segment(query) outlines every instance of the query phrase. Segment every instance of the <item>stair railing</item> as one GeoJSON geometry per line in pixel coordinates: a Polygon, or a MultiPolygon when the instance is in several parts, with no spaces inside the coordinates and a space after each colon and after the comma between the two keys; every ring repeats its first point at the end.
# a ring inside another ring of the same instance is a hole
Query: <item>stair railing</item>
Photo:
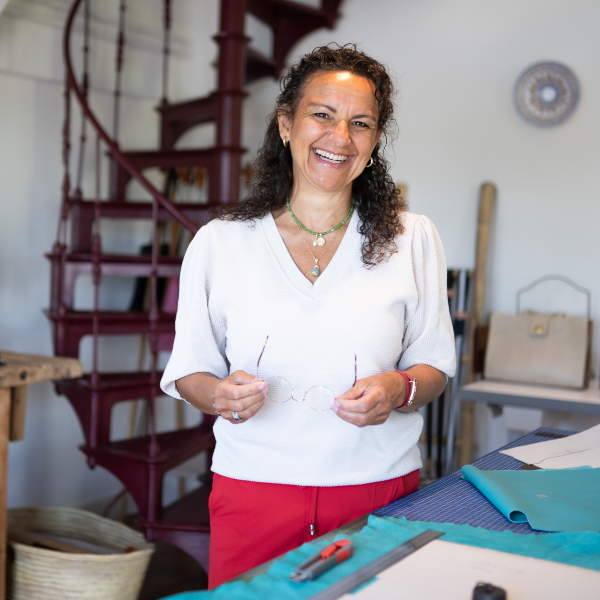
{"type": "MultiPolygon", "coordinates": [[[[92,318],[93,351],[91,380],[92,396],[91,409],[98,412],[99,393],[101,382],[98,360],[98,340],[100,329],[99,289],[102,269],[100,225],[101,207],[101,161],[103,144],[107,149],[111,159],[120,164],[152,196],[152,245],[150,279],[149,341],[151,362],[149,409],[150,415],[150,438],[149,453],[152,458],[158,456],[160,449],[157,442],[155,401],[158,378],[157,370],[159,310],[157,295],[158,263],[158,229],[159,207],[166,209],[174,219],[194,234],[199,227],[180,211],[140,172],[132,164],[120,150],[116,141],[119,122],[119,106],[124,45],[125,0],[120,0],[117,45],[113,124],[113,139],[109,136],[92,111],[88,103],[89,81],[88,67],[89,53],[90,0],[75,0],[69,12],[63,36],[63,49],[66,72],[65,97],[65,120],[63,128],[63,158],[64,174],[62,188],[62,204],[58,232],[53,254],[53,274],[54,278],[52,308],[62,315],[66,313],[62,290],[67,244],[67,224],[71,204],[70,153],[71,149],[70,130],[71,94],[75,96],[82,113],[82,125],[77,170],[75,195],[81,200],[81,186],[87,121],[96,132],[95,157],[95,190],[92,247],[92,282],[94,288],[92,318]],[[75,18],[81,3],[85,2],[84,17],[83,72],[81,85],[77,80],[74,72],[70,49],[71,34],[75,18]]],[[[165,4],[165,48],[168,48],[170,21],[170,8],[168,0],[165,4]]],[[[166,78],[167,70],[166,63],[168,50],[166,50],[163,72],[166,78]]],[[[166,95],[166,82],[163,82],[163,99],[166,95]]],[[[151,522],[159,515],[148,515],[151,522]]],[[[90,440],[94,446],[98,440],[90,440]]]]}
{"type": "MultiPolygon", "coordinates": [[[[75,76],[70,51],[70,39],[74,21],[77,11],[83,0],[74,0],[67,19],[63,37],[63,52],[66,70],[67,86],[67,97],[73,92],[79,103],[81,109],[109,150],[112,158],[118,162],[169,214],[194,234],[199,229],[198,225],[192,221],[168,201],[166,197],[140,172],[136,168],[120,150],[118,146],[101,125],[91,110],[82,89],[78,83],[75,76]]],[[[69,197],[69,187],[66,194],[68,203],[69,197]]],[[[68,117],[69,109],[68,105],[66,111],[68,117]]],[[[68,131],[64,136],[68,138],[68,131]]],[[[68,170],[68,161],[66,165],[68,170]]]]}

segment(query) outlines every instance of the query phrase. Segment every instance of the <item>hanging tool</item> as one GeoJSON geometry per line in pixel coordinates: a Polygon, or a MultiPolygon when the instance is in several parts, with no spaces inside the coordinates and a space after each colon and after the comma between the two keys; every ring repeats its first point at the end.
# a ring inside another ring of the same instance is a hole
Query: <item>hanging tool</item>
{"type": "Polygon", "coordinates": [[[294,570],[289,577],[293,582],[300,582],[315,579],[338,564],[350,558],[353,554],[353,545],[351,541],[346,539],[342,539],[337,541],[318,552],[294,570]]]}

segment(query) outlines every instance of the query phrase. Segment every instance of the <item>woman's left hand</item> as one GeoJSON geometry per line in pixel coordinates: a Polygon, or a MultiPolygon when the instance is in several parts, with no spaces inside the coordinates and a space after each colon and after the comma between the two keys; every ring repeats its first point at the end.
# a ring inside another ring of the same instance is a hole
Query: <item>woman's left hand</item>
{"type": "Polygon", "coordinates": [[[348,391],[336,398],[332,410],[342,419],[359,427],[382,424],[386,421],[392,411],[403,403],[406,392],[406,385],[402,376],[396,371],[392,371],[358,380],[354,386],[348,391]]]}

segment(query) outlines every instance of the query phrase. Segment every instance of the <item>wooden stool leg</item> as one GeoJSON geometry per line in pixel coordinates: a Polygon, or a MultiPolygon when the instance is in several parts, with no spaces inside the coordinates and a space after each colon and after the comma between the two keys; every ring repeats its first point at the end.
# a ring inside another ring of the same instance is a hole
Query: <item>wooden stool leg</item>
{"type": "Polygon", "coordinates": [[[8,447],[10,428],[11,398],[12,394],[10,388],[0,389],[0,600],[5,600],[6,565],[7,555],[6,551],[7,539],[7,527],[6,512],[7,488],[8,447]]]}
{"type": "Polygon", "coordinates": [[[10,428],[9,439],[11,442],[23,440],[24,436],[25,423],[26,403],[27,385],[13,387],[11,390],[10,428]]]}

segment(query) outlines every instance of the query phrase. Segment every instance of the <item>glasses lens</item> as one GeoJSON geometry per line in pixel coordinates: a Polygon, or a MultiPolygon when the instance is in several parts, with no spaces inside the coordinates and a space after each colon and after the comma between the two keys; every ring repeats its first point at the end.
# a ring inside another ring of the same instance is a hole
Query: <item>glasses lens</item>
{"type": "Polygon", "coordinates": [[[267,379],[266,381],[268,388],[266,394],[266,399],[272,402],[281,403],[285,402],[291,399],[292,395],[292,388],[286,380],[278,376],[274,376],[267,379]]]}
{"type": "Polygon", "coordinates": [[[320,411],[325,411],[331,409],[333,405],[335,397],[332,391],[328,388],[322,385],[318,385],[310,388],[305,395],[305,401],[308,406],[314,410],[320,411]]]}

